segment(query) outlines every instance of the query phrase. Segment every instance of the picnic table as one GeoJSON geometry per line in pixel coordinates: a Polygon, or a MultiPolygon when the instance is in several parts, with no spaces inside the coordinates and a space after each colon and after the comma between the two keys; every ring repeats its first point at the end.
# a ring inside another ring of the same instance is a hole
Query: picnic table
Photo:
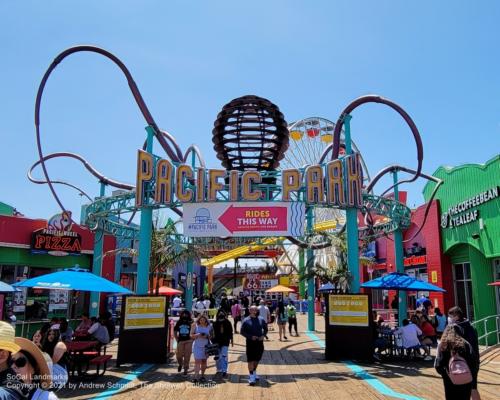
{"type": "Polygon", "coordinates": [[[79,377],[86,373],[89,367],[89,361],[94,358],[100,356],[101,349],[101,345],[99,341],[93,340],[88,341],[74,341],[66,343],[67,351],[69,355],[70,361],[70,375],[75,377],[75,371],[79,377]],[[85,370],[82,368],[85,367],[85,370]]]}

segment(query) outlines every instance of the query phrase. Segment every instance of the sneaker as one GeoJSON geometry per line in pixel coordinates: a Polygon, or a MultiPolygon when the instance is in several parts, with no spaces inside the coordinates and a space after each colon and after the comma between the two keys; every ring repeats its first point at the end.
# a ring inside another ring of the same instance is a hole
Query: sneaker
{"type": "Polygon", "coordinates": [[[256,381],[260,381],[260,377],[255,371],[254,374],[253,374],[256,381]]]}
{"type": "Polygon", "coordinates": [[[188,375],[188,371],[186,368],[183,373],[183,376],[187,376],[188,375]]]}
{"type": "Polygon", "coordinates": [[[433,357],[429,355],[425,357],[424,360],[425,361],[432,361],[433,359],[433,357]]]}
{"type": "Polygon", "coordinates": [[[180,364],[178,367],[178,372],[181,372],[182,368],[182,367],[180,364]]]}
{"type": "Polygon", "coordinates": [[[284,335],[284,340],[288,340],[289,339],[285,336],[284,335]]]}
{"type": "Polygon", "coordinates": [[[222,375],[223,378],[227,378],[228,375],[227,372],[223,372],[222,375]]]}
{"type": "Polygon", "coordinates": [[[254,374],[250,374],[249,377],[249,384],[250,386],[254,386],[256,382],[255,377],[255,375],[254,374]]]}

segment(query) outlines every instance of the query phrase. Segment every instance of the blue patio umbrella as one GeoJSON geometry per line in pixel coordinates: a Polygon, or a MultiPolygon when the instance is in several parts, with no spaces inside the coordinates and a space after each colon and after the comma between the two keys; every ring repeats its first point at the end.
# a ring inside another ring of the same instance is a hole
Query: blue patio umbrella
{"type": "Polygon", "coordinates": [[[19,291],[21,289],[16,289],[16,288],[2,281],[0,281],[0,293],[7,293],[19,291]]]}
{"type": "Polygon", "coordinates": [[[320,292],[327,292],[335,290],[335,289],[334,285],[330,282],[327,283],[322,285],[321,285],[319,289],[317,290],[320,292]]]}
{"type": "Polygon", "coordinates": [[[417,279],[402,273],[394,272],[362,284],[361,287],[366,288],[386,290],[418,291],[426,291],[445,292],[445,290],[429,283],[417,279]]]}
{"type": "Polygon", "coordinates": [[[77,266],[65,270],[43,275],[14,284],[15,287],[32,287],[48,289],[71,290],[99,292],[103,292],[129,294],[133,292],[109,280],[89,272],[89,270],[80,268],[77,266]]]}

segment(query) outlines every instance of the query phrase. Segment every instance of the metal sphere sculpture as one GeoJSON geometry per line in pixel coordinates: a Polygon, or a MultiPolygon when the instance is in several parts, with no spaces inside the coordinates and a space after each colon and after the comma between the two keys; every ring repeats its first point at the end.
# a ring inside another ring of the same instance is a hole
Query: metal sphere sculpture
{"type": "Polygon", "coordinates": [[[262,171],[276,169],[283,158],[289,142],[289,133],[285,119],[277,106],[268,100],[257,96],[248,95],[233,100],[223,107],[214,124],[213,135],[214,148],[223,166],[228,170],[255,170],[262,171]]]}

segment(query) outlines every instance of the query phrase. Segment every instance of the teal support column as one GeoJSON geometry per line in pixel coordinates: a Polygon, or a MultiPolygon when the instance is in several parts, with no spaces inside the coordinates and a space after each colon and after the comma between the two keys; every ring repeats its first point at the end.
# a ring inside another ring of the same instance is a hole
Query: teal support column
{"type": "MultiPolygon", "coordinates": [[[[303,249],[299,248],[298,258],[299,268],[299,275],[303,276],[305,273],[305,254],[303,249]]],[[[302,280],[299,283],[299,293],[301,298],[305,298],[306,294],[306,289],[305,282],[306,281],[302,280]]]]}
{"type": "MultiPolygon", "coordinates": [[[[315,281],[314,277],[310,277],[307,282],[308,313],[308,331],[315,331],[315,315],[314,311],[315,289],[315,281]]],[[[307,231],[308,233],[312,232],[313,228],[313,208],[308,208],[306,216],[307,226],[307,231]]],[[[309,268],[312,268],[314,264],[314,251],[310,248],[306,249],[307,257],[307,264],[309,268]]]]}
{"type": "MultiPolygon", "coordinates": [[[[397,229],[394,233],[394,243],[395,261],[396,271],[404,274],[404,264],[403,241],[403,236],[401,230],[397,229]]],[[[398,291],[399,304],[398,305],[398,318],[399,326],[402,326],[402,321],[406,318],[407,314],[407,296],[406,291],[398,291]]],[[[399,202],[399,191],[398,186],[394,186],[394,199],[399,202]]],[[[392,171],[394,185],[398,180],[397,169],[392,171]]]]}
{"type": "Polygon", "coordinates": [[[190,257],[187,259],[186,266],[186,279],[185,302],[185,306],[187,310],[191,311],[193,306],[192,301],[193,303],[193,259],[194,258],[190,257]]]}
{"type": "MultiPolygon", "coordinates": [[[[152,229],[152,209],[149,205],[149,199],[146,195],[145,204],[141,209],[139,240],[139,249],[137,273],[137,281],[136,294],[147,294],[148,290],[148,286],[150,266],[151,243],[152,229]]],[[[146,129],[147,135],[146,151],[152,154],[154,130],[149,125],[146,129]]]]}
{"type": "MultiPolygon", "coordinates": [[[[103,252],[104,232],[99,224],[98,229],[94,233],[94,243],[93,258],[92,273],[98,276],[101,276],[102,270],[103,252]]],[[[90,316],[98,316],[99,312],[100,296],[100,292],[91,292],[90,297],[90,316]]],[[[105,194],[105,184],[101,182],[100,187],[100,197],[103,197],[105,194]]]]}
{"type": "MultiPolygon", "coordinates": [[[[186,279],[185,302],[185,306],[187,310],[192,311],[193,305],[193,263],[194,261],[192,257],[188,257],[186,264],[186,279]]],[[[196,163],[196,154],[193,150],[191,153],[191,165],[194,171],[196,163]]],[[[236,270],[235,273],[235,280],[234,287],[236,287],[236,270]]],[[[236,269],[237,260],[235,262],[235,267],[236,269]]]]}
{"type": "MultiPolygon", "coordinates": [[[[356,207],[348,207],[346,210],[346,224],[347,246],[347,256],[348,268],[352,276],[351,289],[351,293],[359,293],[360,291],[359,253],[358,230],[358,223],[357,219],[358,211],[356,207]]],[[[347,114],[344,118],[345,146],[346,146],[346,155],[352,155],[352,148],[350,128],[350,121],[352,117],[347,114]]],[[[345,192],[348,197],[347,186],[345,192]]]]}

